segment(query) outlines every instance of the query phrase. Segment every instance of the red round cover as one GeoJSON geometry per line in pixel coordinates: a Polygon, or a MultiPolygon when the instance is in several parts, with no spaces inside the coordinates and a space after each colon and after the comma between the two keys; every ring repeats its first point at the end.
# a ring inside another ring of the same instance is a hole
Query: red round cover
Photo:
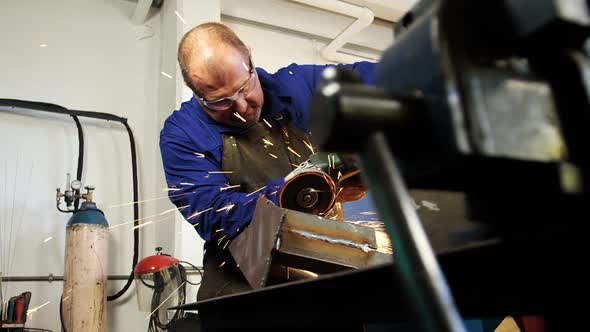
{"type": "Polygon", "coordinates": [[[170,256],[166,255],[154,255],[145,258],[138,263],[134,269],[134,275],[142,275],[146,274],[153,273],[175,266],[179,264],[179,260],[170,256]]]}

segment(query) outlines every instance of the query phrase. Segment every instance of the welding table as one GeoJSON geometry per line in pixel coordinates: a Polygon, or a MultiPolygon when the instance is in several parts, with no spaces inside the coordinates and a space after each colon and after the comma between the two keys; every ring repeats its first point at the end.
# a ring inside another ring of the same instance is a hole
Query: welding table
{"type": "MultiPolygon", "coordinates": [[[[321,276],[315,279],[297,281],[183,305],[184,310],[198,310],[203,331],[235,330],[271,330],[276,331],[297,330],[382,331],[379,326],[411,320],[413,316],[397,273],[398,265],[391,263],[359,270],[349,270],[321,276]]],[[[522,247],[517,248],[498,242],[438,255],[439,261],[463,318],[500,317],[511,315],[545,314],[551,309],[550,296],[547,292],[547,285],[558,282],[547,270],[543,261],[547,257],[540,255],[533,255],[522,247]]]]}

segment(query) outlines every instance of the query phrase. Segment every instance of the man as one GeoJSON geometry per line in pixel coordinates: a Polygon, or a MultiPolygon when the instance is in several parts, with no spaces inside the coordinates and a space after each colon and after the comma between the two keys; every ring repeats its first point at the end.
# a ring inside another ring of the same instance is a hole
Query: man
{"type": "MultiPolygon", "coordinates": [[[[188,32],[179,44],[178,59],[186,85],[194,92],[194,97],[185,103],[166,120],[160,136],[160,147],[167,181],[170,188],[170,198],[205,241],[204,275],[198,294],[198,300],[234,293],[251,289],[227,249],[227,244],[251,222],[258,196],[263,195],[278,205],[278,194],[286,176],[312,153],[312,143],[307,134],[308,108],[325,66],[293,64],[272,74],[255,67],[251,52],[231,29],[219,23],[205,23],[188,32]]],[[[350,66],[369,84],[373,83],[374,63],[362,62],[350,66]]],[[[346,195],[339,195],[342,199],[346,202],[346,195]]]]}

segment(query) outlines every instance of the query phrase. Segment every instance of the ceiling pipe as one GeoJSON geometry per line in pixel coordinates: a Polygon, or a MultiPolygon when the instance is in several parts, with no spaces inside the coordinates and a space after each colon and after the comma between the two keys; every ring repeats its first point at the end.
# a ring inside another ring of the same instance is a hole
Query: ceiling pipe
{"type": "Polygon", "coordinates": [[[140,25],[144,23],[145,22],[149,12],[149,10],[152,4],[152,0],[138,0],[137,4],[136,6],[132,17],[131,20],[133,24],[140,25]]]}
{"type": "Polygon", "coordinates": [[[330,61],[341,63],[352,63],[359,60],[357,57],[338,52],[338,50],[354,36],[361,31],[372,24],[374,17],[374,13],[366,7],[362,7],[338,0],[334,1],[316,0],[291,0],[293,1],[315,7],[356,18],[356,20],[333,39],[321,52],[322,57],[330,61]]]}
{"type": "Polygon", "coordinates": [[[144,24],[147,19],[149,13],[150,7],[154,7],[159,8],[161,7],[164,0],[137,0],[137,4],[131,18],[132,23],[138,25],[144,24]]]}

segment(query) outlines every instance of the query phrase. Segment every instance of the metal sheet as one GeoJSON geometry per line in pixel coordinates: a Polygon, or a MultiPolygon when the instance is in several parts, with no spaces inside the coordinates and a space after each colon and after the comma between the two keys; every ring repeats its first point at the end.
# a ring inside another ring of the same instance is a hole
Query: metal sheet
{"type": "Polygon", "coordinates": [[[392,261],[391,255],[377,255],[377,244],[374,228],[338,221],[323,218],[290,210],[286,211],[284,222],[280,231],[280,242],[277,250],[279,254],[277,258],[280,263],[301,268],[319,273],[323,273],[350,268],[362,268],[379,262],[379,258],[386,258],[387,263],[392,261]]]}
{"type": "Polygon", "coordinates": [[[272,203],[263,196],[257,200],[256,209],[252,221],[249,226],[237,237],[230,243],[229,249],[234,259],[251,286],[256,289],[265,286],[272,261],[272,249],[275,247],[278,236],[278,232],[283,219],[284,214],[283,210],[272,203]]]}
{"type": "Polygon", "coordinates": [[[379,264],[392,262],[394,256],[377,251],[377,242],[374,228],[324,218],[309,214],[278,207],[264,197],[258,199],[252,223],[228,247],[239,267],[251,286],[256,289],[275,283],[283,282],[290,279],[286,267],[300,269],[322,274],[348,269],[356,269],[379,264]]]}

